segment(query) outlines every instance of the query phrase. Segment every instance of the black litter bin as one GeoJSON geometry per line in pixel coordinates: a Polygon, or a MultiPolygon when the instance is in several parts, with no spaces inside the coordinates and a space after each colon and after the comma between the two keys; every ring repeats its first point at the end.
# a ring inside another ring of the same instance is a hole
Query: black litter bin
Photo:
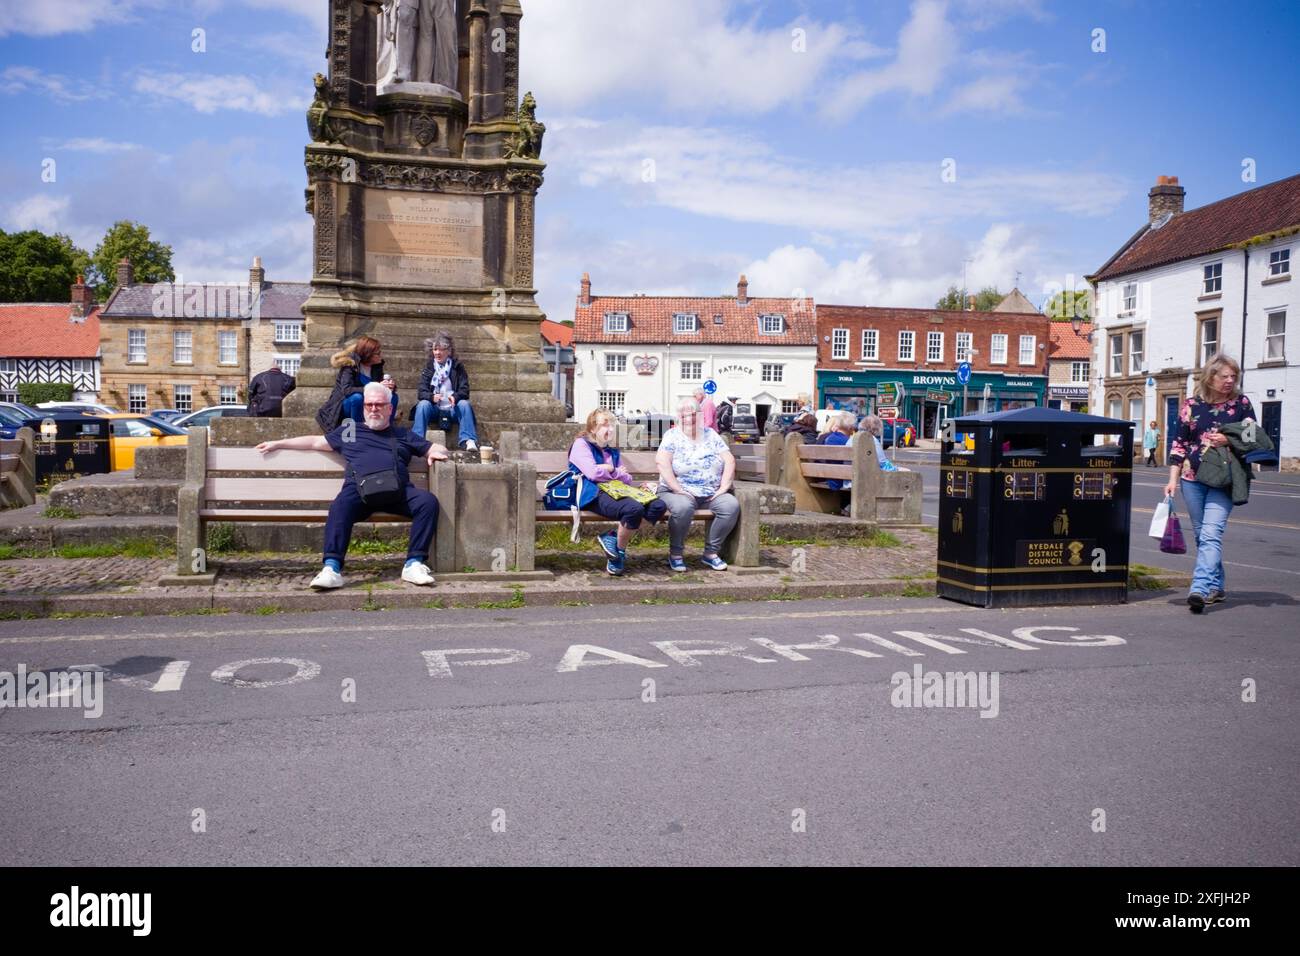
{"type": "Polygon", "coordinates": [[[983,607],[1124,603],[1127,596],[1133,429],[1131,422],[1037,407],[954,419],[946,425],[941,459],[938,540],[937,592],[941,596],[983,607]],[[973,450],[951,440],[951,436],[962,431],[975,437],[973,450]]]}
{"type": "Polygon", "coordinates": [[[52,412],[44,416],[27,420],[24,424],[34,431],[35,478],[39,483],[52,475],[69,478],[112,471],[110,449],[111,423],[107,419],[89,416],[80,412],[52,412]],[[46,425],[50,421],[54,427],[52,436],[46,425]]]}

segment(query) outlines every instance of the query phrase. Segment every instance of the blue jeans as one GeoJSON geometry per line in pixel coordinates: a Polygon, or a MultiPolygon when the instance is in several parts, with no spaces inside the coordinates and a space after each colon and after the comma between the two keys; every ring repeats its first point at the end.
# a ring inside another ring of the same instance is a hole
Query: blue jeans
{"type": "Polygon", "coordinates": [[[454,407],[440,407],[427,400],[422,400],[415,407],[412,432],[420,438],[424,438],[428,428],[433,427],[444,431],[448,430],[454,421],[458,427],[458,440],[461,445],[468,441],[473,441],[477,444],[478,439],[473,411],[468,400],[459,400],[454,407]]]}
{"type": "Polygon", "coordinates": [[[1225,590],[1225,577],[1222,561],[1222,539],[1233,505],[1228,489],[1210,487],[1195,481],[1183,479],[1181,483],[1182,495],[1191,521],[1196,542],[1196,562],[1190,591],[1207,596],[1217,590],[1225,590]]]}
{"type": "MultiPolygon", "coordinates": [[[[346,559],[354,525],[367,520],[378,510],[362,501],[353,480],[345,480],[339,493],[330,505],[325,531],[324,558],[337,560],[341,567],[346,559]]],[[[409,484],[405,488],[405,502],[397,501],[382,510],[387,513],[406,515],[412,519],[409,535],[407,559],[427,563],[430,545],[435,535],[440,504],[433,494],[409,484]]]]}
{"type": "MultiPolygon", "coordinates": [[[[363,403],[363,395],[358,393],[344,398],[342,419],[350,418],[359,423],[364,422],[363,403]]],[[[390,415],[390,424],[395,416],[398,402],[398,396],[395,389],[392,394],[392,411],[390,415]]]]}

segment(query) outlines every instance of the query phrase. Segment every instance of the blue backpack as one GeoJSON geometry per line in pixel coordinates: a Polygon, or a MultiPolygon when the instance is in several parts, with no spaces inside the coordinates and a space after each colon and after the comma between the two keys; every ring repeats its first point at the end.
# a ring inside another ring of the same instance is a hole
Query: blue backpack
{"type": "MultiPolygon", "coordinates": [[[[587,479],[571,462],[568,469],[555,475],[546,482],[543,498],[543,504],[547,510],[570,510],[573,516],[573,527],[570,540],[577,541],[580,522],[581,510],[595,500],[599,492],[598,484],[587,479]]],[[[603,463],[603,450],[588,440],[595,461],[603,463]]],[[[618,448],[609,449],[613,467],[618,468],[620,457],[618,448]]]]}

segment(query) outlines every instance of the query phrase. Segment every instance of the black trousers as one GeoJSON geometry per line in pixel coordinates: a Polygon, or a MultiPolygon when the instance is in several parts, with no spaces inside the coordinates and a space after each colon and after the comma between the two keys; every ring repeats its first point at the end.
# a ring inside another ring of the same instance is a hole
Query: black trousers
{"type": "Polygon", "coordinates": [[[639,528],[643,520],[649,520],[652,525],[657,523],[666,513],[667,505],[661,498],[656,498],[645,506],[631,498],[614,499],[603,491],[599,491],[596,499],[583,509],[611,520],[615,520],[630,530],[635,530],[639,528]]]}

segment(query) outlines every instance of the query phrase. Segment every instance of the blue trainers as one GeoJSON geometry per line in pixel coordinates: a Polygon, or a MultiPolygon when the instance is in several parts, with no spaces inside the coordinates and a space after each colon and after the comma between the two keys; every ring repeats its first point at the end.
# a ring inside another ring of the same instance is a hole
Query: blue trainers
{"type": "Polygon", "coordinates": [[[703,556],[701,560],[704,566],[712,570],[719,571],[725,571],[729,566],[717,555],[711,556],[703,556]]]}
{"type": "Polygon", "coordinates": [[[668,565],[671,570],[675,572],[687,572],[687,567],[681,555],[670,555],[668,559],[668,565]]]}
{"type": "Polygon", "coordinates": [[[617,544],[617,536],[616,532],[610,532],[598,536],[597,540],[609,559],[613,561],[618,559],[619,551],[617,544]]]}
{"type": "Polygon", "coordinates": [[[612,558],[607,561],[606,572],[612,576],[621,576],[624,574],[626,562],[626,551],[617,551],[617,558],[612,558]]]}

